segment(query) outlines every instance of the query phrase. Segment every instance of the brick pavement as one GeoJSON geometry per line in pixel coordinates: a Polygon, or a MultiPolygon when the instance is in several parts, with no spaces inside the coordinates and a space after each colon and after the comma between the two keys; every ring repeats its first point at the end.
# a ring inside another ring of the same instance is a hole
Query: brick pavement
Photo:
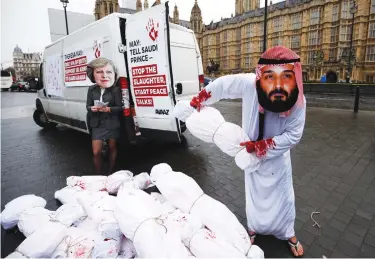
{"type": "MultiPolygon", "coordinates": [[[[301,142],[292,152],[297,214],[296,227],[298,237],[305,247],[306,257],[375,257],[375,251],[375,113],[361,112],[356,115],[349,111],[309,108],[304,136],[301,142]],[[310,213],[316,210],[322,213],[315,217],[322,226],[320,232],[311,225],[310,213]]],[[[54,131],[41,131],[29,117],[17,119],[2,119],[1,194],[2,210],[5,203],[23,194],[33,193],[48,199],[47,208],[55,209],[60,205],[53,197],[55,190],[65,186],[66,176],[91,174],[93,170],[89,137],[84,134],[60,127],[54,131]]],[[[226,204],[235,214],[242,223],[246,225],[243,173],[236,166],[232,159],[219,151],[215,146],[206,144],[196,139],[189,134],[185,134],[187,141],[182,145],[150,143],[133,148],[122,153],[119,159],[118,168],[129,169],[135,173],[148,172],[155,163],[167,162],[177,171],[181,171],[193,177],[208,194],[226,204]]],[[[291,257],[287,244],[269,236],[258,236],[255,243],[265,250],[266,257],[291,257]]],[[[2,230],[2,257],[14,250],[23,238],[22,234],[2,230]]],[[[228,121],[240,123],[241,110],[240,103],[232,102],[223,102],[218,106],[228,121]]]]}

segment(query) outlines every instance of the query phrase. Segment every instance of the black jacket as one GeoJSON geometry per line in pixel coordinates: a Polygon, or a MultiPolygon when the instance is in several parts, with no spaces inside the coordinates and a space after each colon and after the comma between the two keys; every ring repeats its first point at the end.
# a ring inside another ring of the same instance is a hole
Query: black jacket
{"type": "Polygon", "coordinates": [[[99,86],[94,85],[89,88],[87,95],[87,105],[86,103],[88,114],[88,126],[91,128],[95,128],[99,126],[99,122],[105,124],[106,129],[115,129],[120,127],[120,120],[122,109],[122,95],[120,87],[115,86],[105,89],[102,99],[103,102],[109,102],[108,106],[111,108],[111,112],[107,113],[99,112],[92,112],[90,107],[94,106],[94,100],[100,100],[101,90],[99,86]]]}

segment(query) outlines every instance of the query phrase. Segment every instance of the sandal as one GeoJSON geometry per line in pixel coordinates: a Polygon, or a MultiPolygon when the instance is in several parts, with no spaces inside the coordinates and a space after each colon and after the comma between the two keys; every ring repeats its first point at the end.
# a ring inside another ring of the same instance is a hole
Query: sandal
{"type": "Polygon", "coordinates": [[[255,239],[257,235],[255,232],[249,231],[249,235],[251,242],[252,245],[255,241],[255,239]]]}
{"type": "Polygon", "coordinates": [[[297,239],[297,242],[295,243],[290,240],[288,240],[288,243],[292,252],[295,257],[302,257],[304,253],[303,248],[299,241],[297,239]],[[302,254],[298,254],[300,253],[298,251],[300,247],[302,250],[302,254]]]}

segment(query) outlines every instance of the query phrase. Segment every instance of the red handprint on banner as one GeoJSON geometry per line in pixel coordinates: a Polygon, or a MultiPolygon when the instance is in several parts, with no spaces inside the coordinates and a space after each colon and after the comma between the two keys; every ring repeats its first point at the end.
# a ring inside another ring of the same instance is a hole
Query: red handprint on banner
{"type": "Polygon", "coordinates": [[[149,37],[155,42],[158,37],[159,23],[157,22],[153,22],[155,21],[151,18],[150,18],[147,27],[146,25],[146,29],[149,33],[149,37]]]}
{"type": "Polygon", "coordinates": [[[101,47],[101,42],[100,42],[96,40],[94,42],[93,48],[95,57],[98,58],[101,56],[101,51],[102,45],[101,47]]]}

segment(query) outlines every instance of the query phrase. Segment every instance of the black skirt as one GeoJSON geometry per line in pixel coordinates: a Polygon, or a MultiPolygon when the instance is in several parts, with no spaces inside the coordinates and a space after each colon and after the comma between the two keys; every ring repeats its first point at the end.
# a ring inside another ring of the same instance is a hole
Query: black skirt
{"type": "Polygon", "coordinates": [[[92,128],[92,140],[100,140],[115,139],[119,139],[120,135],[120,128],[114,129],[108,129],[105,127],[105,123],[100,123],[98,127],[92,128]]]}

